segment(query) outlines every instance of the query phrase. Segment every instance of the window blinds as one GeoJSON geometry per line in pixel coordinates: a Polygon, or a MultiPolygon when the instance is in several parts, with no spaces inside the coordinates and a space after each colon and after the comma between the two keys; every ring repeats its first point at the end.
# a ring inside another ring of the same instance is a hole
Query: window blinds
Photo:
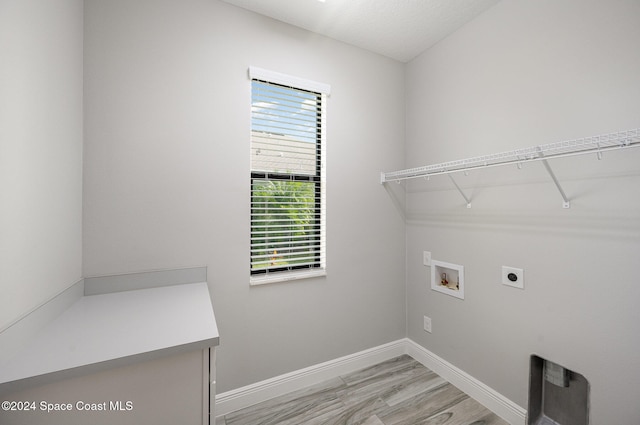
{"type": "Polygon", "coordinates": [[[251,274],[256,275],[295,270],[325,268],[325,213],[323,163],[323,93],[305,90],[269,81],[252,79],[251,146],[251,274]]]}

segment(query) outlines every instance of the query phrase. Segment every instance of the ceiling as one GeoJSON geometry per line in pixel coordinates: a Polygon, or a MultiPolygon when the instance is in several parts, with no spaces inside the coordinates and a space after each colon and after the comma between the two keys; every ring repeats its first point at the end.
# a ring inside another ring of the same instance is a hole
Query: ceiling
{"type": "Polygon", "coordinates": [[[450,34],[475,17],[498,2],[499,0],[310,0],[223,0],[226,2],[261,14],[344,42],[404,62],[408,62],[433,45],[450,34]]]}

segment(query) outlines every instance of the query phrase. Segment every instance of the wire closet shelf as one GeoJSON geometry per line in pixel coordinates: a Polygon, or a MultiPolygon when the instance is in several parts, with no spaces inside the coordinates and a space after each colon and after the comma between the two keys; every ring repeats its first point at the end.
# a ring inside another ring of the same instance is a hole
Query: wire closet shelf
{"type": "Polygon", "coordinates": [[[629,130],[572,140],[541,145],[493,154],[436,164],[389,172],[382,172],[380,179],[381,184],[394,181],[399,182],[410,179],[469,171],[477,169],[516,164],[519,168],[522,163],[534,161],[542,161],[547,165],[546,160],[556,158],[589,154],[596,154],[600,160],[602,152],[617,149],[640,147],[640,128],[629,130]]]}

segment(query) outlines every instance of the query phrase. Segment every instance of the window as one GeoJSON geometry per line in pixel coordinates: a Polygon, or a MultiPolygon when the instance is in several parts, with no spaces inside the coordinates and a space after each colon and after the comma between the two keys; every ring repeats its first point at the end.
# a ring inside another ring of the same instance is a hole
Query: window
{"type": "Polygon", "coordinates": [[[324,274],[326,249],[325,200],[325,174],[324,111],[327,86],[255,68],[250,68],[252,101],[251,108],[251,242],[250,267],[252,284],[300,278],[324,274]]]}

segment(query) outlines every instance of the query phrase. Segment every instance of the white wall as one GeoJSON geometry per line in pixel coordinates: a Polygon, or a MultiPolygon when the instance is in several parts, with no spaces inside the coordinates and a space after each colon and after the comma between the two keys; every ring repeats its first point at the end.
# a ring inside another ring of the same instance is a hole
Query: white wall
{"type": "Polygon", "coordinates": [[[29,0],[2,0],[0,4],[0,131],[0,288],[0,331],[81,278],[82,206],[82,77],[83,3],[79,0],[63,0],[52,2],[29,0]]]}
{"type": "Polygon", "coordinates": [[[221,338],[218,361],[218,391],[224,391],[405,337],[404,228],[401,214],[378,181],[380,170],[400,168],[404,160],[404,69],[402,64],[216,1],[90,0],[85,2],[85,95],[84,272],[85,276],[206,264],[221,338]],[[328,102],[328,244],[328,277],[259,287],[249,287],[249,178],[250,84],[246,71],[252,65],[330,84],[333,90],[328,102]]]}
{"type": "MultiPolygon", "coordinates": [[[[601,162],[593,156],[550,161],[572,202],[571,210],[562,209],[562,199],[540,163],[527,164],[520,172],[515,166],[455,176],[472,199],[471,210],[446,177],[407,183],[407,265],[408,336],[526,408],[527,402],[529,356],[535,353],[583,374],[591,383],[591,424],[628,424],[640,422],[636,391],[640,382],[640,310],[637,305],[640,293],[636,272],[640,245],[640,201],[638,197],[640,152],[632,150],[605,154],[601,162]],[[422,265],[422,250],[430,250],[436,259],[465,265],[465,301],[429,290],[429,268],[422,265]],[[525,268],[525,291],[500,285],[501,265],[525,268]],[[422,315],[432,317],[433,334],[422,331],[422,315]]],[[[505,0],[408,64],[406,73],[407,115],[406,167],[424,165],[639,127],[640,108],[640,3],[636,1],[552,0],[535,1],[505,0]]]]}

